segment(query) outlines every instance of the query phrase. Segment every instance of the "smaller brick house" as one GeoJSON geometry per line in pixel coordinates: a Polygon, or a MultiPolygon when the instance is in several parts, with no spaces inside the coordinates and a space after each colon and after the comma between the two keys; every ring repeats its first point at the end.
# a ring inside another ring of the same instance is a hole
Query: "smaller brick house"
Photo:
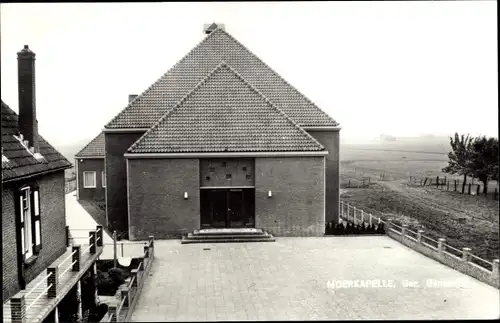
{"type": "Polygon", "coordinates": [[[93,139],[81,150],[75,155],[75,163],[77,178],[77,200],[96,201],[101,202],[105,201],[106,187],[105,162],[104,159],[104,133],[102,132],[93,139]]]}
{"type": "Polygon", "coordinates": [[[65,195],[65,170],[71,167],[71,163],[38,133],[38,124],[36,112],[35,65],[35,55],[26,44],[18,54],[18,73],[19,115],[1,100],[2,164],[2,248],[3,322],[40,322],[47,318],[53,321],[58,317],[58,305],[66,296],[73,297],[71,291],[80,292],[80,278],[89,273],[95,279],[95,262],[102,251],[102,237],[95,239],[96,231],[101,236],[103,229],[92,232],[94,241],[87,242],[91,247],[81,250],[81,245],[69,246],[69,230],[66,224],[65,195]]]}

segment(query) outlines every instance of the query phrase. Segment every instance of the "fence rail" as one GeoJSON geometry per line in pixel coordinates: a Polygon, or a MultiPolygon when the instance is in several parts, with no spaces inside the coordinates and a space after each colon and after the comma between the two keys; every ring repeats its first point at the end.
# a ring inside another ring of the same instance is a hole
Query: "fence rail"
{"type": "MultiPolygon", "coordinates": [[[[442,238],[437,241],[423,234],[423,231],[415,232],[409,229],[405,224],[399,225],[395,223],[391,219],[383,220],[379,218],[381,223],[386,224],[385,232],[391,237],[414,249],[450,266],[498,288],[500,287],[499,268],[499,261],[497,258],[491,262],[484,259],[471,253],[469,248],[458,249],[445,243],[446,239],[442,238]],[[481,268],[484,272],[478,271],[471,267],[471,263],[481,268]],[[449,256],[453,256],[461,262],[456,264],[456,260],[450,260],[449,256]]],[[[366,222],[366,218],[373,222],[373,215],[365,212],[343,201],[340,201],[340,208],[339,223],[342,220],[351,221],[356,224],[362,222],[366,222]],[[364,218],[358,217],[361,213],[364,218]]]]}
{"type": "Polygon", "coordinates": [[[10,307],[10,318],[12,322],[21,322],[30,321],[36,318],[40,313],[38,306],[46,306],[50,300],[61,296],[72,277],[67,274],[72,272],[78,275],[81,271],[97,253],[102,251],[97,248],[102,247],[101,240],[102,231],[101,226],[97,226],[96,230],[90,231],[89,236],[86,242],[90,245],[82,252],[81,245],[70,245],[71,236],[68,225],[66,228],[66,247],[71,247],[71,251],[67,250],[67,256],[61,256],[62,259],[58,260],[57,264],[46,268],[47,275],[42,276],[38,275],[33,282],[33,287],[29,286],[11,298],[8,304],[10,307]],[[88,252],[88,257],[83,256],[88,252]],[[36,303],[37,307],[33,307],[36,303]],[[35,284],[38,279],[40,280],[35,284]]]}
{"type": "MultiPolygon", "coordinates": [[[[140,244],[144,244],[144,248],[143,259],[136,268],[131,270],[131,279],[125,288],[121,290],[121,303],[117,306],[109,306],[107,316],[105,316],[101,322],[125,322],[130,321],[130,318],[141,291],[145,279],[148,275],[154,259],[154,238],[150,235],[148,242],[140,244]]],[[[139,243],[130,243],[133,244],[139,244],[139,243]]]]}

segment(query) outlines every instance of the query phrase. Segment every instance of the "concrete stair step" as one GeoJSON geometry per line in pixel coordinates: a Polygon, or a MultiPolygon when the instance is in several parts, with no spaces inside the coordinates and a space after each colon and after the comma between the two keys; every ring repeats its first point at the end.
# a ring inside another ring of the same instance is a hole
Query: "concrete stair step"
{"type": "Polygon", "coordinates": [[[269,237],[269,234],[265,232],[261,232],[263,233],[247,234],[198,234],[188,233],[187,239],[236,239],[240,238],[249,239],[254,239],[265,238],[269,237]]]}
{"type": "Polygon", "coordinates": [[[274,242],[275,238],[271,235],[270,234],[267,238],[263,238],[249,239],[246,237],[231,238],[205,239],[192,239],[185,237],[182,238],[181,243],[183,244],[204,243],[234,243],[255,242],[274,242]]]}
{"type": "Polygon", "coordinates": [[[261,229],[252,228],[236,229],[229,229],[225,228],[227,229],[204,229],[194,230],[192,234],[195,236],[202,235],[235,235],[239,236],[254,235],[260,235],[264,233],[265,232],[261,229]]]}

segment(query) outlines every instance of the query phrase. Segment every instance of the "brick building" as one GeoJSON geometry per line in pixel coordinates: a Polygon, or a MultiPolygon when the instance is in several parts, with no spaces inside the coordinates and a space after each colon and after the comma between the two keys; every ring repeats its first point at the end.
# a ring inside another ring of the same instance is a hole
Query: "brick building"
{"type": "Polygon", "coordinates": [[[105,201],[106,179],[104,161],[104,133],[101,132],[98,136],[93,139],[81,150],[75,155],[75,162],[77,181],[77,200],[105,201]]]}
{"type": "Polygon", "coordinates": [[[206,37],[183,58],[140,95],[132,99],[127,106],[106,125],[104,130],[105,148],[107,222],[111,230],[128,232],[130,240],[147,238],[150,234],[159,238],[176,236],[200,228],[254,227],[264,229],[275,235],[324,235],[325,221],[337,221],[339,208],[339,124],[288,83],[220,26],[213,24],[205,29],[206,37]]]}
{"type": "Polygon", "coordinates": [[[19,114],[15,113],[6,103],[1,102],[2,148],[2,248],[3,322],[38,322],[57,312],[57,305],[71,290],[75,290],[81,276],[91,269],[99,253],[94,246],[93,253],[85,258],[85,263],[80,256],[80,247],[73,247],[79,250],[69,256],[77,260],[73,265],[73,270],[61,273],[71,262],[61,263],[72,252],[68,242],[65,212],[65,180],[64,171],[71,167],[71,163],[64,157],[38,133],[38,124],[36,116],[35,81],[35,55],[26,44],[18,54],[18,74],[19,114]],[[53,274],[47,274],[53,269],[53,274]]]}

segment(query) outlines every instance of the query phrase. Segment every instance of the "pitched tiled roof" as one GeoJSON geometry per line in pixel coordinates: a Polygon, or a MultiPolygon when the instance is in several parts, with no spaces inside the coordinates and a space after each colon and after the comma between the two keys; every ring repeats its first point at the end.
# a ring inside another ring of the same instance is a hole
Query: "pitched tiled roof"
{"type": "Polygon", "coordinates": [[[100,134],[91,141],[81,150],[74,156],[76,157],[100,157],[104,158],[105,154],[105,149],[104,132],[101,132],[100,134]]]}
{"type": "Polygon", "coordinates": [[[15,136],[19,136],[18,119],[18,115],[2,101],[1,106],[2,142],[2,181],[10,181],[22,177],[53,170],[71,167],[71,163],[64,157],[38,134],[39,146],[39,153],[41,158],[36,158],[15,136]]]}
{"type": "Polygon", "coordinates": [[[150,128],[183,97],[188,93],[211,71],[218,65],[220,61],[225,61],[280,109],[301,126],[338,126],[337,122],[330,117],[288,83],[250,51],[225,31],[219,28],[212,32],[198,45],[194,48],[180,61],[133,101],[112,120],[107,124],[105,128],[150,128]]]}
{"type": "Polygon", "coordinates": [[[282,151],[321,151],[325,148],[300,127],[234,70],[229,66],[222,62],[170,111],[163,116],[158,122],[135,143],[127,150],[132,153],[220,152],[259,152],[282,151]]]}

